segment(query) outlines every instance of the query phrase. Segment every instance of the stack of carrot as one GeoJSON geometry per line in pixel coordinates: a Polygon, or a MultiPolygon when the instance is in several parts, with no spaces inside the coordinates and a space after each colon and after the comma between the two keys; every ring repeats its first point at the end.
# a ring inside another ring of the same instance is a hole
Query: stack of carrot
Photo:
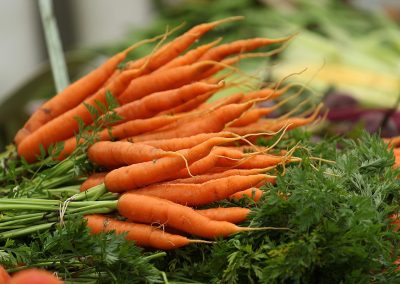
{"type": "Polygon", "coordinates": [[[275,86],[245,93],[238,93],[210,103],[206,101],[219,91],[230,86],[218,72],[224,69],[241,72],[232,66],[241,59],[266,55],[274,53],[246,53],[255,49],[271,45],[283,45],[290,37],[276,39],[262,38],[250,38],[220,45],[218,40],[184,52],[205,33],[222,24],[242,18],[232,17],[218,21],[198,25],[171,41],[160,46],[147,56],[125,64],[123,69],[117,69],[129,52],[140,45],[160,39],[160,44],[170,33],[136,44],[111,58],[98,68],[74,83],[51,99],[33,114],[15,138],[19,155],[29,162],[34,162],[43,149],[48,150],[51,144],[63,141],[65,146],[57,158],[62,159],[71,154],[84,139],[75,139],[81,124],[90,125],[94,122],[93,110],[101,116],[96,118],[103,123],[103,129],[95,134],[99,141],[88,147],[87,156],[99,171],[88,177],[82,185],[81,190],[92,190],[104,183],[106,189],[118,196],[118,212],[126,221],[103,215],[87,215],[86,219],[93,233],[104,231],[128,232],[127,238],[135,240],[138,245],[166,249],[176,248],[194,242],[207,242],[203,240],[188,239],[185,234],[209,239],[258,228],[247,228],[234,225],[245,220],[250,210],[239,207],[199,209],[225,199],[238,199],[247,196],[257,201],[262,194],[261,185],[275,182],[275,177],[267,173],[276,165],[299,161],[288,152],[273,155],[268,148],[255,146],[251,143],[258,137],[267,137],[314,122],[318,114],[319,107],[309,117],[294,117],[288,114],[276,119],[263,118],[279,107],[256,108],[255,103],[279,97],[290,88],[275,86]],[[112,111],[120,118],[116,123],[107,121],[109,95],[120,105],[112,111]]]}

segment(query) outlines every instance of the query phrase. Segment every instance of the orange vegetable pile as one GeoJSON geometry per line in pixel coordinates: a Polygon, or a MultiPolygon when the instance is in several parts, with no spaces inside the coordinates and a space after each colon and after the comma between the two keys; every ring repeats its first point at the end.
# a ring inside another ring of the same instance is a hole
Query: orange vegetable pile
{"type": "Polygon", "coordinates": [[[54,143],[64,141],[64,148],[57,158],[62,159],[70,155],[83,140],[78,141],[74,135],[80,130],[77,116],[84,125],[92,125],[94,118],[88,107],[95,108],[104,120],[104,128],[96,135],[99,141],[88,147],[87,157],[98,169],[81,185],[81,192],[104,182],[107,191],[119,194],[117,210],[127,220],[101,215],[86,215],[87,223],[93,233],[114,230],[118,233],[127,232],[126,238],[136,241],[137,245],[162,249],[172,249],[196,242],[210,242],[202,239],[189,239],[187,235],[208,239],[225,236],[244,231],[263,229],[286,229],[282,228],[249,228],[235,225],[247,219],[250,209],[237,207],[201,209],[201,207],[226,199],[237,200],[245,196],[258,200],[263,196],[260,188],[267,183],[274,183],[276,177],[267,173],[277,165],[299,161],[289,150],[286,154],[272,153],[269,148],[252,145],[256,139],[262,137],[268,139],[291,129],[309,124],[315,120],[319,112],[319,107],[308,117],[294,117],[289,114],[273,119],[264,117],[280,106],[256,108],[256,103],[276,98],[285,93],[290,87],[273,86],[245,93],[239,93],[211,102],[206,101],[218,92],[231,86],[218,72],[225,69],[241,72],[232,65],[244,58],[265,56],[279,51],[279,47],[268,53],[246,53],[258,48],[273,45],[283,45],[290,37],[276,39],[262,38],[251,38],[223,44],[218,40],[185,52],[207,32],[219,25],[237,20],[242,17],[232,17],[218,21],[198,25],[169,42],[161,45],[146,57],[127,62],[121,70],[117,68],[131,50],[150,41],[164,40],[170,33],[136,44],[112,57],[99,67],[74,83],[48,101],[34,113],[14,138],[19,155],[30,163],[35,161],[42,148],[46,150],[54,143]],[[105,117],[108,111],[99,104],[107,105],[107,95],[108,91],[119,104],[113,111],[121,118],[118,122],[108,123],[105,117]]]}

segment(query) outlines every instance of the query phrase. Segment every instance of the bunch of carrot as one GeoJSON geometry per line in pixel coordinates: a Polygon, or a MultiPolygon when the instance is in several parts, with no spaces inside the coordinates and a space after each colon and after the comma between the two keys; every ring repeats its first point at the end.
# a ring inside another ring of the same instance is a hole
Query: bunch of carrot
{"type": "Polygon", "coordinates": [[[231,87],[218,72],[224,69],[241,72],[232,65],[244,58],[262,56],[275,53],[246,53],[258,48],[287,42],[290,37],[276,39],[262,38],[252,38],[219,45],[219,40],[201,45],[194,49],[184,52],[205,33],[222,24],[242,18],[232,17],[223,20],[197,25],[173,40],[158,47],[146,57],[127,62],[121,70],[117,68],[131,50],[145,43],[161,39],[160,43],[171,33],[138,43],[112,57],[94,71],[72,84],[47,102],[33,114],[16,136],[15,141],[19,155],[32,164],[43,149],[48,150],[55,142],[64,142],[64,147],[56,158],[63,159],[71,155],[78,146],[86,142],[82,136],[76,136],[81,124],[90,125],[94,122],[93,108],[97,114],[103,128],[95,134],[98,141],[88,148],[87,155],[98,171],[87,177],[80,189],[89,193],[105,187],[110,197],[118,199],[112,204],[125,221],[101,214],[86,215],[87,223],[93,233],[114,230],[118,233],[127,232],[126,238],[134,240],[138,245],[163,249],[172,249],[196,242],[209,241],[189,239],[188,234],[202,238],[212,239],[244,231],[275,228],[260,228],[240,227],[235,225],[247,219],[250,209],[240,207],[200,209],[225,199],[237,200],[246,196],[257,201],[263,195],[260,187],[268,183],[274,183],[276,176],[267,174],[277,165],[299,161],[290,151],[283,154],[271,154],[271,148],[255,146],[253,141],[260,137],[268,138],[315,121],[320,109],[318,107],[310,116],[292,117],[291,113],[275,119],[263,118],[280,107],[256,108],[256,103],[279,97],[291,87],[274,86],[246,93],[238,93],[210,103],[206,101],[219,91],[231,87]],[[118,121],[108,122],[106,117],[109,112],[107,105],[110,94],[120,105],[111,111],[119,117],[118,121]]]}

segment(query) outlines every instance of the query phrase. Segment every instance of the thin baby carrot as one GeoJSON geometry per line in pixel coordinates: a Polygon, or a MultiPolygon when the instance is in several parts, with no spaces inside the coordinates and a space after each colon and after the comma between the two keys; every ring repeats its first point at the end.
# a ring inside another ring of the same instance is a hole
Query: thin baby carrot
{"type": "Polygon", "coordinates": [[[138,100],[127,103],[115,109],[116,114],[122,118],[122,122],[130,120],[147,118],[155,115],[160,112],[167,110],[180,105],[204,93],[215,92],[224,87],[224,81],[217,84],[210,84],[203,82],[195,82],[175,89],[158,92],[149,95],[138,100]]]}
{"type": "Polygon", "coordinates": [[[233,200],[237,200],[236,201],[246,197],[250,198],[254,200],[254,202],[258,202],[261,198],[264,193],[261,189],[254,187],[252,188],[251,188],[241,191],[235,193],[230,196],[229,199],[233,200]]]}
{"type": "Polygon", "coordinates": [[[87,178],[81,185],[80,188],[80,192],[86,191],[87,190],[104,182],[105,174],[106,176],[107,172],[97,172],[99,173],[94,173],[87,178]]]}
{"type": "Polygon", "coordinates": [[[208,60],[219,61],[230,55],[247,52],[265,46],[278,43],[282,43],[287,41],[292,37],[287,37],[285,38],[272,39],[268,38],[253,38],[240,40],[220,45],[211,49],[202,56],[201,56],[199,60],[208,60]]]}
{"type": "Polygon", "coordinates": [[[121,221],[102,215],[86,215],[87,225],[90,229],[92,234],[97,234],[101,232],[105,232],[114,231],[118,234],[127,233],[125,239],[134,241],[138,246],[156,248],[154,249],[169,250],[174,249],[188,245],[192,243],[210,243],[202,240],[192,240],[182,236],[168,233],[153,226],[145,224],[134,223],[125,221],[121,221]]]}
{"type": "Polygon", "coordinates": [[[224,23],[235,21],[243,19],[244,17],[236,16],[234,17],[230,17],[219,20],[213,22],[200,24],[193,27],[188,31],[163,46],[157,51],[155,53],[140,59],[127,65],[127,68],[139,68],[144,65],[147,70],[151,71],[155,70],[174,59],[190,46],[202,36],[209,31],[220,25],[224,23]]]}
{"type": "Polygon", "coordinates": [[[197,210],[195,211],[197,212],[206,217],[207,217],[212,220],[219,221],[224,221],[229,222],[234,224],[238,224],[247,220],[248,216],[250,212],[250,209],[246,208],[238,207],[219,207],[217,208],[213,208],[197,210]]]}
{"type": "Polygon", "coordinates": [[[134,137],[129,137],[133,141],[138,142],[157,139],[164,139],[182,137],[186,137],[191,136],[202,133],[219,132],[224,128],[227,123],[241,116],[245,111],[251,107],[253,103],[249,102],[250,103],[236,104],[232,104],[224,106],[203,114],[199,115],[199,117],[170,129],[142,135],[134,137]]]}
{"type": "Polygon", "coordinates": [[[246,231],[265,230],[271,229],[286,230],[288,228],[280,228],[266,227],[262,228],[240,227],[228,222],[211,220],[197,212],[192,208],[174,203],[167,200],[149,196],[140,195],[129,192],[124,194],[119,198],[117,206],[119,214],[133,221],[152,224],[157,223],[165,225],[198,236],[211,239],[222,236],[228,236],[237,233],[246,231]]]}
{"type": "Polygon", "coordinates": [[[152,161],[126,166],[113,170],[106,175],[105,184],[107,189],[112,192],[119,192],[131,190],[154,183],[164,181],[176,175],[179,170],[208,155],[213,147],[217,145],[229,142],[235,141],[239,138],[228,138],[214,137],[190,149],[181,150],[175,153],[181,154],[183,157],[173,156],[166,156],[152,161]]]}
{"type": "MultiPolygon", "coordinates": [[[[174,116],[162,115],[158,116],[145,119],[138,119],[112,126],[112,127],[101,130],[96,137],[99,141],[109,141],[115,139],[117,140],[132,136],[139,135],[148,132],[150,132],[174,122],[182,117],[178,115],[174,116]]],[[[59,159],[64,159],[69,155],[75,150],[77,145],[77,141],[76,137],[72,137],[64,141],[64,145],[63,149],[59,155],[59,159]]],[[[82,138],[79,143],[83,143],[86,141],[82,138]]]]}
{"type": "Polygon", "coordinates": [[[230,195],[257,185],[261,182],[266,182],[271,178],[267,175],[261,174],[256,175],[240,176],[230,176],[208,181],[204,183],[198,184],[169,183],[155,184],[132,191],[136,194],[140,194],[148,196],[153,196],[169,200],[175,203],[190,206],[199,206],[222,200],[228,198],[230,195]]]}

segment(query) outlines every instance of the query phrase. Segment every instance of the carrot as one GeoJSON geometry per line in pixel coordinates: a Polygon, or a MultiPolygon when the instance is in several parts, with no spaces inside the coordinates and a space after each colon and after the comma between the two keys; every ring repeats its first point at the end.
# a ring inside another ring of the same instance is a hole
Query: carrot
{"type": "Polygon", "coordinates": [[[254,188],[251,188],[241,191],[235,193],[230,196],[229,199],[234,200],[239,200],[243,198],[248,197],[252,199],[256,202],[258,202],[261,198],[264,193],[261,189],[253,187],[254,188]]]}
{"type": "Polygon", "coordinates": [[[6,284],[28,284],[26,283],[33,284],[60,284],[64,283],[64,282],[58,279],[53,273],[40,269],[35,268],[31,268],[29,269],[23,270],[16,273],[13,276],[6,284]]]}
{"type": "Polygon", "coordinates": [[[95,164],[108,168],[114,168],[119,166],[128,165],[154,160],[167,155],[171,155],[171,152],[167,152],[163,150],[141,143],[133,143],[122,141],[117,141],[113,142],[109,141],[101,141],[95,143],[88,148],[87,154],[90,161],[95,164]]]}
{"type": "Polygon", "coordinates": [[[231,104],[235,104],[240,103],[244,95],[242,94],[244,93],[239,93],[235,94],[220,98],[220,99],[215,101],[212,103],[205,103],[197,108],[197,110],[203,110],[208,109],[211,107],[216,106],[220,107],[231,104]]]}
{"type": "MultiPolygon", "coordinates": [[[[167,200],[149,196],[140,195],[129,192],[124,194],[119,198],[117,207],[120,214],[130,220],[145,223],[158,223],[198,236],[212,239],[221,236],[228,236],[239,232],[272,229],[279,229],[270,227],[262,228],[239,227],[231,223],[223,221],[214,221],[198,213],[192,208],[171,202],[167,200]]],[[[287,228],[278,228],[282,230],[287,228]]]]}
{"type": "Polygon", "coordinates": [[[250,209],[246,208],[238,207],[217,207],[219,208],[215,208],[196,210],[196,212],[197,212],[206,217],[207,217],[212,220],[219,221],[224,221],[236,224],[240,223],[246,220],[247,220],[248,216],[250,212],[250,209]]]}
{"type": "Polygon", "coordinates": [[[184,178],[193,177],[204,174],[205,173],[211,169],[215,167],[216,163],[217,163],[218,157],[213,154],[212,149],[210,154],[192,163],[188,168],[184,168],[179,171],[173,176],[173,180],[184,178]]]}
{"type": "Polygon", "coordinates": [[[137,78],[131,82],[126,90],[122,93],[118,99],[121,104],[125,104],[142,98],[150,94],[162,91],[179,88],[180,87],[198,80],[201,74],[217,63],[207,61],[203,61],[190,65],[186,65],[151,73],[137,78]]]}
{"type": "Polygon", "coordinates": [[[217,145],[237,140],[239,138],[228,138],[214,137],[190,149],[181,150],[176,153],[182,154],[185,160],[181,157],[175,156],[167,156],[151,161],[127,166],[116,169],[108,173],[105,178],[105,184],[107,189],[112,192],[119,192],[131,190],[154,183],[164,181],[175,176],[180,169],[184,168],[187,164],[191,164],[209,154],[212,148],[217,145]]]}
{"type": "MultiPolygon", "coordinates": [[[[300,117],[292,117],[284,119],[262,119],[257,122],[245,126],[239,127],[227,127],[223,130],[242,136],[253,133],[259,133],[267,131],[277,131],[283,127],[288,126],[287,130],[289,130],[309,124],[315,120],[319,114],[320,110],[321,110],[321,106],[319,106],[315,109],[313,114],[306,118],[300,117]]],[[[253,137],[261,136],[263,135],[256,135],[253,137]]]]}
{"type": "Polygon", "coordinates": [[[246,112],[239,118],[233,121],[229,125],[229,126],[234,127],[238,127],[247,125],[253,123],[257,121],[263,116],[269,115],[270,114],[278,108],[277,106],[273,106],[271,107],[261,108],[257,108],[251,109],[246,112]]]}
{"type": "Polygon", "coordinates": [[[163,91],[151,94],[141,99],[123,105],[115,109],[116,114],[122,117],[122,121],[147,118],[153,116],[162,111],[165,111],[188,101],[199,95],[210,92],[214,92],[220,89],[224,86],[224,81],[217,84],[210,84],[202,82],[195,82],[175,89],[163,91]]]}
{"type": "Polygon", "coordinates": [[[218,39],[210,43],[206,44],[200,46],[195,49],[189,51],[184,55],[177,57],[158,69],[157,71],[180,66],[193,64],[194,63],[206,52],[211,48],[216,45],[221,41],[221,38],[218,39]]]}
{"type": "Polygon", "coordinates": [[[120,93],[132,79],[140,74],[138,70],[130,70],[124,72],[112,82],[107,89],[103,88],[101,89],[95,94],[76,107],[66,112],[50,121],[38,129],[23,141],[21,143],[18,147],[18,151],[19,155],[25,158],[29,162],[35,161],[37,155],[40,154],[40,144],[46,150],[52,144],[69,138],[73,136],[73,134],[79,130],[79,124],[76,119],[78,116],[84,124],[89,124],[93,122],[94,118],[86,106],[91,105],[97,109],[99,113],[103,112],[98,107],[96,101],[107,105],[106,98],[106,91],[110,91],[114,97],[120,93]]]}
{"type": "Polygon", "coordinates": [[[249,102],[250,103],[238,104],[232,104],[221,107],[212,111],[208,113],[204,113],[197,118],[190,121],[177,126],[168,130],[155,132],[134,137],[129,138],[133,141],[138,142],[149,140],[173,138],[193,136],[194,135],[202,133],[219,132],[224,128],[227,123],[241,116],[243,112],[250,108],[253,104],[249,102]]]}
{"type": "Polygon", "coordinates": [[[159,139],[143,141],[142,143],[168,151],[176,151],[191,148],[199,144],[204,142],[209,139],[215,137],[232,137],[233,134],[226,132],[218,132],[214,133],[201,133],[196,135],[184,137],[177,138],[159,139]]]}
{"type": "Polygon", "coordinates": [[[208,60],[219,61],[230,55],[251,51],[258,48],[269,45],[278,43],[282,43],[290,39],[290,37],[285,38],[274,39],[264,38],[253,38],[240,40],[220,45],[211,49],[202,56],[201,56],[199,60],[208,60]]]}
{"type": "Polygon", "coordinates": [[[129,222],[121,221],[102,215],[86,215],[87,225],[90,229],[92,234],[97,234],[103,232],[115,231],[118,234],[127,233],[125,239],[134,241],[138,246],[145,247],[149,247],[157,249],[168,250],[174,249],[194,243],[210,243],[202,240],[192,240],[182,236],[168,233],[153,226],[129,222]]]}
{"type": "Polygon", "coordinates": [[[11,278],[6,269],[1,265],[0,266],[0,283],[3,284],[7,283],[10,279],[11,278]]]}
{"type": "Polygon", "coordinates": [[[138,68],[144,65],[147,70],[152,71],[157,69],[170,61],[175,58],[179,55],[196,41],[202,36],[209,31],[213,29],[219,25],[224,23],[229,22],[235,21],[243,19],[243,17],[228,17],[220,20],[208,23],[204,23],[193,27],[188,31],[163,46],[157,51],[155,53],[140,59],[127,65],[127,68],[138,68]]]}
{"type": "Polygon", "coordinates": [[[155,184],[132,191],[136,194],[138,194],[166,199],[179,204],[190,206],[199,206],[222,200],[228,198],[230,195],[254,186],[262,182],[267,182],[270,177],[263,174],[257,174],[259,175],[237,176],[230,176],[208,181],[200,184],[186,184],[180,183],[176,184],[170,183],[155,184]]]}
{"type": "Polygon", "coordinates": [[[104,182],[105,174],[106,176],[107,172],[97,172],[99,173],[94,173],[87,178],[81,185],[80,188],[80,192],[86,191],[87,190],[104,182]]]}
{"type": "Polygon", "coordinates": [[[280,89],[272,88],[265,88],[263,89],[250,92],[244,95],[240,102],[244,102],[253,101],[259,99],[273,99],[278,97],[285,93],[290,87],[289,85],[280,89]]]}
{"type": "Polygon", "coordinates": [[[279,156],[270,154],[261,154],[259,155],[254,155],[246,157],[240,160],[236,160],[226,159],[221,158],[217,161],[216,166],[223,167],[230,167],[238,169],[245,169],[264,168],[284,163],[297,162],[301,159],[293,157],[279,156]]]}
{"type": "Polygon", "coordinates": [[[161,112],[157,115],[172,115],[191,111],[195,109],[200,105],[206,101],[212,96],[213,96],[215,92],[209,92],[201,95],[199,95],[188,101],[182,104],[170,109],[161,112]]]}
{"type": "MultiPolygon", "coordinates": [[[[181,118],[183,116],[168,116],[158,116],[145,119],[138,119],[115,125],[110,128],[104,129],[98,133],[97,138],[100,141],[109,141],[115,139],[120,139],[141,134],[152,131],[158,128],[160,128],[181,118]]],[[[64,141],[64,147],[59,156],[59,159],[64,159],[69,155],[75,150],[77,145],[77,141],[76,137],[72,137],[64,141]]],[[[84,139],[80,139],[80,143],[84,143],[84,139]]]]}
{"type": "Polygon", "coordinates": [[[56,117],[75,107],[90,95],[97,91],[115,70],[118,65],[124,60],[130,51],[144,44],[157,40],[161,36],[158,36],[151,39],[141,41],[135,44],[121,52],[113,56],[100,66],[85,76],[70,85],[64,90],[46,102],[36,111],[31,116],[22,128],[19,130],[14,139],[15,143],[18,145],[29,135],[40,127],[56,117]]]}
{"type": "MultiPolygon", "coordinates": [[[[197,184],[202,183],[216,179],[236,175],[244,176],[251,175],[260,174],[266,172],[273,167],[267,167],[269,168],[264,168],[242,169],[234,169],[218,168],[214,168],[214,172],[210,167],[211,170],[201,175],[197,175],[192,177],[176,179],[170,182],[176,184],[181,183],[190,184],[188,183],[197,184]]],[[[276,177],[270,176],[268,182],[275,183],[276,177]]],[[[194,172],[191,167],[191,173],[194,174],[194,172]]],[[[211,153],[209,156],[216,156],[211,153]]],[[[193,163],[191,166],[195,165],[193,163]]],[[[202,160],[196,161],[198,162],[202,160]]]]}

